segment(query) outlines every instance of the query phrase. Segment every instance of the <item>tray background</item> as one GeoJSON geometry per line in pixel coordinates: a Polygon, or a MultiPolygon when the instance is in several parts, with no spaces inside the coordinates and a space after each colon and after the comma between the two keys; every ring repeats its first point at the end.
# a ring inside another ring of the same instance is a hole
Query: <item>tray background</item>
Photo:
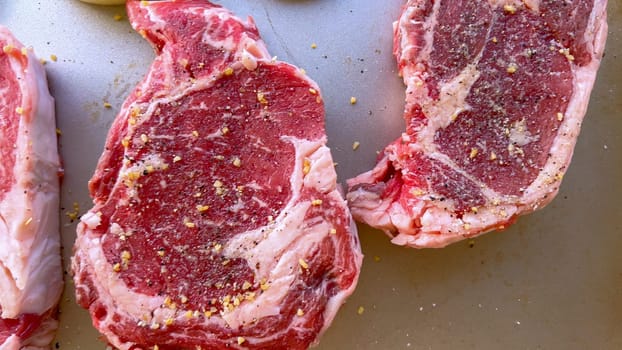
{"type": "MultiPolygon", "coordinates": [[[[622,119],[619,114],[622,109],[622,61],[622,2],[609,1],[609,36],[607,49],[572,163],[557,198],[546,208],[523,218],[503,233],[490,233],[475,240],[472,249],[465,241],[441,250],[418,251],[392,246],[382,233],[360,224],[359,232],[366,257],[358,287],[316,349],[622,349],[622,208],[622,119]],[[360,315],[356,312],[361,305],[366,310],[360,315]]],[[[340,182],[372,167],[377,152],[402,132],[403,86],[396,73],[392,52],[392,22],[399,13],[402,0],[261,0],[251,1],[219,0],[241,17],[253,15],[272,55],[306,69],[322,88],[327,108],[326,127],[340,182]],[[349,105],[350,95],[358,97],[357,105],[349,105]],[[353,141],[360,141],[360,149],[352,150],[353,141]]],[[[123,6],[102,7],[71,0],[37,1],[0,0],[0,24],[7,25],[23,43],[33,47],[41,59],[56,54],[59,61],[46,64],[51,90],[56,99],[58,125],[62,132],[60,143],[66,171],[62,191],[62,236],[66,268],[75,236],[75,225],[66,216],[77,202],[81,214],[91,207],[86,185],[94,169],[110,125],[123,100],[146,71],[154,55],[149,45],[129,27],[123,6]],[[103,101],[113,104],[111,109],[103,108],[103,101]],[[114,14],[124,15],[122,21],[115,21],[114,14]]],[[[68,279],[61,306],[61,325],[57,340],[59,349],[105,349],[86,312],[75,305],[72,282],[68,279]]]]}

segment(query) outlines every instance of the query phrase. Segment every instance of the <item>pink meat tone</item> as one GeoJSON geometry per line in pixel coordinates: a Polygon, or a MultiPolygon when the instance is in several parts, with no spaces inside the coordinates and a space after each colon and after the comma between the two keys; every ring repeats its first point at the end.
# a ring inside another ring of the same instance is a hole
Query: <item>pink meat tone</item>
{"type": "Polygon", "coordinates": [[[395,24],[395,49],[399,70],[407,87],[405,112],[406,130],[399,139],[386,147],[374,169],[349,181],[348,202],[355,218],[387,233],[395,244],[418,248],[439,247],[492,230],[505,228],[520,216],[541,208],[554,198],[570,161],[604,49],[606,37],[606,0],[533,0],[529,1],[499,0],[411,0],[406,3],[401,16],[395,24]]]}
{"type": "Polygon", "coordinates": [[[324,129],[324,107],[318,86],[295,67],[271,59],[251,18],[243,22],[226,9],[205,1],[128,1],[128,17],[136,30],[154,45],[157,56],[146,77],[126,100],[108,135],[105,149],[89,185],[94,206],[80,221],[72,264],[78,303],[90,312],[95,328],[117,349],[304,349],[317,342],[357,283],[362,257],[355,228],[345,202],[336,188],[336,176],[324,129]]]}
{"type": "Polygon", "coordinates": [[[58,152],[53,99],[49,93],[44,69],[30,48],[23,47],[6,28],[0,26],[0,350],[32,349],[48,349],[57,328],[56,309],[62,290],[62,272],[60,250],[59,217],[59,185],[60,163],[58,152]]]}

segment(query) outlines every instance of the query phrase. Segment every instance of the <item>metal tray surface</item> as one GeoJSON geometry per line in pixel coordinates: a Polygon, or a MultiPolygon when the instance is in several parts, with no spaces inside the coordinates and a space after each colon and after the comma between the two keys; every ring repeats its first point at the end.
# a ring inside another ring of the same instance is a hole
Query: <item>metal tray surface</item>
{"type": "MultiPolygon", "coordinates": [[[[609,4],[609,33],[608,46],[574,156],[558,197],[546,208],[521,219],[509,229],[438,250],[412,250],[391,245],[382,233],[359,224],[359,231],[365,258],[358,289],[344,306],[316,349],[622,349],[622,175],[622,79],[622,2],[611,0],[609,4]]],[[[258,0],[254,1],[222,0],[221,4],[235,11],[238,16],[253,15],[272,55],[304,68],[321,87],[326,101],[327,115],[326,126],[340,181],[372,168],[377,152],[401,133],[404,87],[397,74],[392,52],[392,22],[396,19],[404,0],[258,0]],[[360,141],[360,148],[353,150],[353,142],[360,141]],[[359,101],[350,105],[352,95],[359,101]]],[[[55,95],[61,148],[65,169],[61,211],[64,266],[68,267],[77,224],[69,219],[72,213],[83,213],[92,205],[86,187],[101,152],[107,131],[123,100],[146,71],[154,56],[151,47],[130,28],[123,6],[106,7],[86,4],[75,0],[0,0],[0,23],[9,27],[23,43],[33,47],[40,58],[45,58],[51,92],[55,95]]],[[[56,349],[105,349],[86,312],[75,305],[72,282],[67,272],[56,349]]]]}

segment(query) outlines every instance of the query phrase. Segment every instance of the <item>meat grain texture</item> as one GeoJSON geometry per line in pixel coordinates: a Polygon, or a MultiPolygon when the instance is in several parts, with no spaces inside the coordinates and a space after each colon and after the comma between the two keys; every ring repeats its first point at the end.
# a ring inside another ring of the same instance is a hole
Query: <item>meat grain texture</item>
{"type": "Polygon", "coordinates": [[[127,4],[129,18],[134,28],[154,46],[157,56],[145,78],[129,96],[111,127],[104,150],[89,186],[94,205],[80,220],[72,263],[78,303],[90,312],[93,323],[109,343],[119,349],[304,349],[317,342],[357,283],[362,257],[356,231],[345,201],[336,188],[336,176],[324,129],[324,107],[319,87],[298,68],[271,58],[251,18],[243,22],[226,9],[205,1],[132,1],[127,4]]]}
{"type": "Polygon", "coordinates": [[[62,271],[60,249],[59,216],[59,176],[61,168],[57,145],[57,136],[55,123],[54,102],[49,93],[45,71],[31,48],[26,48],[5,28],[0,26],[0,346],[0,350],[35,349],[48,349],[57,329],[56,310],[62,290],[62,271]]]}
{"type": "Polygon", "coordinates": [[[452,0],[409,0],[395,26],[394,52],[407,89],[404,116],[407,130],[383,151],[374,169],[349,180],[348,202],[355,218],[387,233],[395,244],[418,248],[439,247],[493,230],[506,228],[520,216],[542,208],[554,198],[570,162],[604,49],[607,31],[606,16],[606,0],[536,0],[532,1],[452,0]]]}

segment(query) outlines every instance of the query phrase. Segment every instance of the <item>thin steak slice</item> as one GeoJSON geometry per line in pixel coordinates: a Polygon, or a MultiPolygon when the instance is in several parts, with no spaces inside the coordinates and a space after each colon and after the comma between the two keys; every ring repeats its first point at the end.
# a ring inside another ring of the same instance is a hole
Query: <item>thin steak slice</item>
{"type": "Polygon", "coordinates": [[[606,34],[606,0],[450,0],[409,0],[395,26],[395,53],[400,71],[407,87],[405,112],[406,130],[399,139],[386,147],[374,169],[348,181],[349,187],[348,199],[354,218],[385,231],[395,244],[419,248],[439,247],[492,230],[505,228],[519,216],[541,208],[554,198],[570,161],[604,49],[606,34]]]}
{"type": "Polygon", "coordinates": [[[0,350],[32,349],[48,349],[57,328],[56,309],[62,290],[62,271],[60,251],[59,216],[59,174],[60,168],[55,121],[54,102],[49,93],[44,69],[30,48],[23,47],[6,28],[0,26],[0,350]]]}
{"type": "Polygon", "coordinates": [[[326,143],[323,102],[317,85],[295,67],[271,59],[251,18],[244,22],[225,9],[205,1],[128,1],[128,16],[135,29],[154,45],[157,56],[149,72],[125,102],[108,135],[104,152],[89,185],[94,207],[81,218],[72,265],[79,304],[89,310],[95,326],[111,344],[120,349],[304,349],[318,340],[357,283],[362,257],[354,225],[344,200],[336,188],[336,176],[331,155],[326,143]]]}

